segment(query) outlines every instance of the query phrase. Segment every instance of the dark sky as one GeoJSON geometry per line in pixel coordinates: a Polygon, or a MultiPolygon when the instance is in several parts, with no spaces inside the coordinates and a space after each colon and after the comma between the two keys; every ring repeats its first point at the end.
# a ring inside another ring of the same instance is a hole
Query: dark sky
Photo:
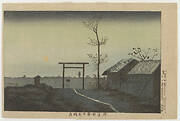
{"type": "Polygon", "coordinates": [[[5,11],[4,16],[5,14],[5,20],[19,20],[19,19],[28,21],[29,19],[30,21],[36,19],[34,20],[43,19],[72,19],[87,18],[92,16],[102,16],[103,18],[104,19],[113,20],[121,18],[122,20],[124,19],[129,20],[144,20],[155,19],[159,19],[161,13],[160,12],[142,11],[144,12],[138,11],[139,12],[133,11],[129,12],[129,11],[93,11],[94,12],[90,11],[5,11]]]}
{"type": "MultiPolygon", "coordinates": [[[[99,36],[108,38],[107,44],[101,47],[101,52],[107,54],[108,54],[108,62],[100,66],[100,71],[101,73],[108,68],[120,60],[120,59],[129,58],[128,54],[130,50],[134,47],[151,48],[156,48],[160,49],[160,30],[161,26],[160,22],[160,12],[125,12],[119,11],[107,12],[77,12],[79,11],[50,12],[46,11],[42,12],[37,12],[31,11],[25,12],[21,11],[17,12],[11,11],[6,11],[5,13],[3,45],[4,47],[4,68],[5,76],[23,76],[21,75],[33,76],[38,74],[42,76],[54,76],[61,75],[62,68],[57,64],[60,61],[67,61],[78,62],[80,61],[91,62],[87,55],[89,53],[96,53],[97,47],[93,47],[88,45],[88,37],[94,38],[94,34],[85,27],[82,22],[87,19],[93,17],[102,17],[102,18],[99,24],[99,36]]],[[[94,69],[93,65],[89,64],[86,68],[86,74],[91,75],[97,73],[94,69]]],[[[77,76],[77,71],[73,72],[77,76]]]]}

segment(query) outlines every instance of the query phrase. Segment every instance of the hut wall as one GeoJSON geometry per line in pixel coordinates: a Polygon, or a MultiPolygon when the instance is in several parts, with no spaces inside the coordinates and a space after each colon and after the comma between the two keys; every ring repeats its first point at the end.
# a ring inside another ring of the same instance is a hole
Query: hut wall
{"type": "Polygon", "coordinates": [[[159,96],[160,94],[160,86],[161,74],[160,65],[154,73],[153,72],[154,78],[154,96],[159,96]]]}
{"type": "Polygon", "coordinates": [[[153,72],[155,73],[149,74],[129,74],[117,72],[113,72],[109,73],[107,77],[108,83],[108,88],[110,89],[114,89],[137,96],[142,97],[152,98],[156,97],[159,98],[158,100],[160,100],[160,71],[160,66],[153,72]]]}
{"type": "Polygon", "coordinates": [[[114,72],[108,73],[107,78],[109,87],[108,85],[108,88],[113,89],[123,90],[121,89],[124,88],[122,89],[126,88],[124,84],[123,86],[124,81],[125,83],[128,78],[128,74],[127,73],[139,62],[135,60],[134,60],[128,64],[118,72],[114,72]]]}
{"type": "Polygon", "coordinates": [[[108,83],[108,88],[111,89],[119,89],[121,84],[120,85],[121,80],[120,82],[120,77],[119,73],[113,72],[115,73],[109,73],[107,77],[108,83]]]}
{"type": "Polygon", "coordinates": [[[127,84],[127,88],[126,92],[132,94],[136,96],[141,97],[153,98],[154,94],[153,87],[153,82],[154,78],[152,74],[147,75],[147,74],[133,74],[128,76],[127,84]]]}

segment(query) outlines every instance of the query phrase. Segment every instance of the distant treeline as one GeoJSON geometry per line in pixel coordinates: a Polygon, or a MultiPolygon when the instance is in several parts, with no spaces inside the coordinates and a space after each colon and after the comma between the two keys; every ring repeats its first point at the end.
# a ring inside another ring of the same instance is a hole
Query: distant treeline
{"type": "MultiPolygon", "coordinates": [[[[17,78],[15,79],[20,78],[35,78],[33,77],[3,77],[6,78],[10,78],[14,79],[17,78]]],[[[47,77],[45,76],[40,78],[63,78],[60,76],[55,76],[57,77],[53,76],[51,76],[47,77]]],[[[63,77],[66,79],[67,78],[71,79],[72,78],[83,78],[81,77],[63,77]]],[[[87,76],[84,78],[95,78],[93,77],[87,76]]]]}

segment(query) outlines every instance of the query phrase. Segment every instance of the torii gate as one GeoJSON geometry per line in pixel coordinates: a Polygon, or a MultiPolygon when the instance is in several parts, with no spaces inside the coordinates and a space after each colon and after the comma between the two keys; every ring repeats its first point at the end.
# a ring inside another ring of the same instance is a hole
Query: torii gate
{"type": "Polygon", "coordinates": [[[63,78],[62,85],[64,89],[64,79],[65,73],[65,69],[83,69],[83,81],[82,79],[83,83],[83,87],[82,87],[84,90],[84,82],[85,68],[85,64],[90,64],[87,62],[60,62],[57,64],[62,64],[63,66],[63,78]],[[82,64],[82,66],[75,66],[77,67],[69,66],[65,66],[65,64],[71,65],[74,64],[79,64],[77,65],[82,64]]]}

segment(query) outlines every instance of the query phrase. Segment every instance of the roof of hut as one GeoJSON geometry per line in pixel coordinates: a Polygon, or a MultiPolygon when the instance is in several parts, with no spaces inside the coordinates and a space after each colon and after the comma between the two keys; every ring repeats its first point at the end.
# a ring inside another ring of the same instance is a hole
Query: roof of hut
{"type": "Polygon", "coordinates": [[[117,72],[121,70],[123,68],[128,64],[133,61],[137,61],[135,59],[129,58],[127,59],[122,59],[116,63],[116,64],[104,71],[102,75],[106,75],[111,72],[117,72]]]}
{"type": "Polygon", "coordinates": [[[128,73],[129,74],[152,74],[157,68],[160,64],[160,60],[148,60],[146,61],[141,61],[134,66],[128,73]]]}
{"type": "Polygon", "coordinates": [[[134,59],[130,58],[128,59],[122,59],[114,65],[106,70],[104,71],[102,75],[107,75],[109,73],[114,72],[118,72],[122,70],[122,69],[127,67],[126,65],[130,64],[132,61],[136,61],[138,63],[135,63],[134,68],[133,66],[131,70],[129,70],[128,74],[152,74],[160,64],[160,60],[152,60],[138,61],[134,59]]]}

